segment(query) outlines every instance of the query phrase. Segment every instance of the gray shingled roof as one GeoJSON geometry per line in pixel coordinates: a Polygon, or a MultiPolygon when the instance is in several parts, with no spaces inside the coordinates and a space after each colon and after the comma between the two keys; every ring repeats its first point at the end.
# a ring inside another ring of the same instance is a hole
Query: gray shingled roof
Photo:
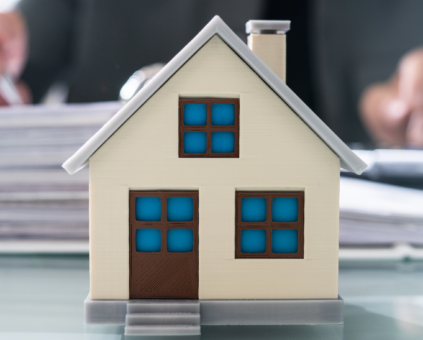
{"type": "Polygon", "coordinates": [[[215,35],[219,36],[247,65],[257,73],[260,77],[321,139],[340,158],[341,167],[357,174],[361,174],[367,166],[347,145],[342,142],[332,130],[328,128],[300,98],[282,81],[273,72],[255,53],[251,51],[243,41],[227,26],[219,16],[215,16],[197,35],[193,40],[189,43],[147,84],[115,115],[71,157],[61,166],[70,174],[75,173],[87,165],[90,158],[114,132],[118,129],[175,73],[209,40],[215,35]]]}

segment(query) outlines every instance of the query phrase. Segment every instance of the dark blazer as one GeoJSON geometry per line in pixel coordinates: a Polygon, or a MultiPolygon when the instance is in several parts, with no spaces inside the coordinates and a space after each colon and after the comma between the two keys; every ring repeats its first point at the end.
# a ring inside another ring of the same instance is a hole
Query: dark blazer
{"type": "Polygon", "coordinates": [[[166,63],[180,51],[208,22],[214,15],[219,14],[228,25],[245,40],[245,22],[261,11],[260,0],[218,0],[208,1],[186,0],[24,0],[18,5],[27,22],[29,34],[29,59],[23,77],[29,84],[34,94],[35,100],[39,100],[51,83],[59,77],[63,78],[69,83],[70,89],[68,102],[79,102],[117,100],[119,91],[130,75],[143,66],[158,62],[166,63]]]}
{"type": "Polygon", "coordinates": [[[358,117],[357,105],[361,92],[371,83],[385,80],[392,75],[401,56],[422,43],[423,21],[423,0],[400,1],[396,0],[266,0],[36,0],[22,0],[19,7],[27,22],[30,39],[28,63],[23,75],[33,92],[35,101],[39,101],[52,82],[62,79],[69,84],[68,102],[82,102],[116,100],[121,87],[133,72],[143,66],[157,62],[167,62],[195,36],[216,13],[246,42],[245,22],[251,19],[292,19],[291,29],[287,37],[287,84],[346,142],[368,142],[369,138],[358,117]]]}

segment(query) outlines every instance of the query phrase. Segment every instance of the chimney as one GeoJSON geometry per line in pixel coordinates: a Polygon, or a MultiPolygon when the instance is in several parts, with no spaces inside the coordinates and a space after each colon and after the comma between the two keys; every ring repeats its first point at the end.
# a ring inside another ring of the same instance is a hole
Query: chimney
{"type": "Polygon", "coordinates": [[[246,23],[246,32],[248,34],[248,46],[284,83],[286,79],[286,37],[285,33],[290,30],[290,21],[253,20],[251,20],[246,23]]]}

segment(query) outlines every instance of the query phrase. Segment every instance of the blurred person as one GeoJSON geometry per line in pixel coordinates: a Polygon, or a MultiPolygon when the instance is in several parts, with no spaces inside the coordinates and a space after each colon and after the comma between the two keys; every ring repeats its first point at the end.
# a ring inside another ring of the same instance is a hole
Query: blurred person
{"type": "Polygon", "coordinates": [[[398,1],[394,0],[301,0],[210,0],[206,1],[190,0],[119,0],[22,0],[14,12],[0,14],[0,70],[6,70],[14,76],[23,92],[27,83],[35,104],[40,101],[53,82],[61,81],[69,85],[68,102],[83,102],[116,100],[121,87],[133,72],[143,66],[158,62],[167,62],[193,38],[216,13],[245,41],[244,24],[250,19],[292,20],[291,30],[287,37],[287,84],[309,106],[313,109],[344,142],[368,143],[372,140],[390,146],[423,146],[423,100],[420,92],[423,85],[423,53],[417,47],[423,44],[420,34],[423,30],[423,2],[419,0],[398,1]]]}
{"type": "MultiPolygon", "coordinates": [[[[10,12],[6,13],[0,13],[0,74],[9,74],[13,79],[18,79],[25,64],[27,53],[27,35],[25,25],[21,15],[17,12],[10,12]]],[[[16,87],[24,103],[29,103],[31,99],[29,90],[23,81],[17,80],[16,83],[16,87]]],[[[0,105],[7,105],[6,100],[0,95],[0,105]]]]}
{"type": "Polygon", "coordinates": [[[388,81],[372,85],[364,91],[360,104],[362,117],[368,128],[375,138],[390,146],[423,147],[423,47],[410,52],[404,56],[400,62],[394,75],[388,81]]]}

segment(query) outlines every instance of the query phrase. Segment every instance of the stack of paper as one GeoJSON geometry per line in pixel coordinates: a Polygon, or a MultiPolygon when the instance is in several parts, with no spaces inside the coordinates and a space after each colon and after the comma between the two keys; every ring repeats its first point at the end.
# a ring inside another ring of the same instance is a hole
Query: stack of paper
{"type": "Polygon", "coordinates": [[[121,103],[101,103],[103,104],[43,106],[1,108],[0,114],[0,240],[29,239],[38,240],[47,239],[88,239],[88,171],[85,169],[70,177],[60,165],[77,150],[85,142],[121,107],[121,103]]]}
{"type": "Polygon", "coordinates": [[[416,245],[423,245],[423,191],[384,184],[376,183],[365,180],[346,178],[341,178],[340,201],[340,245],[386,245],[406,243],[416,245]]]}

